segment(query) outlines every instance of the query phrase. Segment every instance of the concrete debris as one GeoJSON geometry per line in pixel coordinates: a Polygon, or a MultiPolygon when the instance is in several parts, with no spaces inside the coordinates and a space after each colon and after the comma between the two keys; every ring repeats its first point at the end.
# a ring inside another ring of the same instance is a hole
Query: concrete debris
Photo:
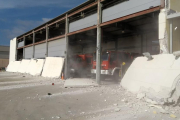
{"type": "Polygon", "coordinates": [[[84,78],[75,78],[73,79],[69,79],[65,81],[64,87],[66,88],[70,87],[71,88],[86,87],[88,87],[95,86],[95,87],[99,85],[92,79],[84,78]]]}
{"type": "Polygon", "coordinates": [[[136,58],[127,71],[124,77],[121,81],[121,86],[131,92],[137,94],[137,98],[139,99],[143,99],[144,98],[146,102],[153,104],[165,105],[168,104],[173,105],[173,106],[178,104],[179,103],[180,93],[180,59],[175,59],[175,56],[171,54],[163,54],[159,55],[154,55],[153,57],[154,59],[148,62],[146,57],[140,57],[136,58]]]}
{"type": "Polygon", "coordinates": [[[114,104],[114,106],[118,106],[118,104],[114,104]]]}
{"type": "Polygon", "coordinates": [[[173,114],[170,114],[170,117],[175,118],[177,117],[173,114]]]}
{"type": "Polygon", "coordinates": [[[117,108],[113,111],[118,112],[122,109],[118,108],[117,108]]]}
{"type": "Polygon", "coordinates": [[[155,111],[152,112],[155,114],[157,114],[157,112],[155,111]]]}
{"type": "Polygon", "coordinates": [[[154,105],[149,105],[149,107],[153,107],[158,108],[159,112],[165,114],[169,114],[169,112],[161,107],[162,106],[154,105]]]}
{"type": "Polygon", "coordinates": [[[137,99],[141,99],[140,100],[146,96],[144,93],[140,93],[137,95],[137,99]]]}

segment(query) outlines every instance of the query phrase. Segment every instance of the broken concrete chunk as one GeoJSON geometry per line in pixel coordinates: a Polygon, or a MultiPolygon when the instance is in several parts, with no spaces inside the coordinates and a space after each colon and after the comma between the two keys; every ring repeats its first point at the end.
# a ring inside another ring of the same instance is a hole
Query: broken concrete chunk
{"type": "Polygon", "coordinates": [[[137,99],[141,99],[145,97],[145,93],[140,93],[137,95],[137,99]]]}
{"type": "Polygon", "coordinates": [[[118,112],[122,109],[118,108],[117,108],[113,111],[118,112]]]}

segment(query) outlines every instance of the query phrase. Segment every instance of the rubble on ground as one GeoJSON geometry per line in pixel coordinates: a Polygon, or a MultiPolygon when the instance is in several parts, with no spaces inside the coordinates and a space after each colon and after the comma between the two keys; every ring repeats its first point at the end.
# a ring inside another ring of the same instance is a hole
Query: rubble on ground
{"type": "Polygon", "coordinates": [[[154,59],[148,62],[146,57],[140,57],[136,58],[127,71],[121,83],[122,87],[131,92],[135,94],[137,94],[137,98],[139,99],[143,99],[147,102],[151,104],[158,105],[170,105],[174,106],[179,104],[180,92],[180,59],[175,59],[175,56],[171,54],[165,54],[161,55],[156,55],[152,56],[154,59]]]}

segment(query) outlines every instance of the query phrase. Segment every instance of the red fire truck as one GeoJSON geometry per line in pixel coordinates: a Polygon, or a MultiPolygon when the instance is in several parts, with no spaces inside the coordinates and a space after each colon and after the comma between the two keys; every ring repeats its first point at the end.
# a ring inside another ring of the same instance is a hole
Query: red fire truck
{"type": "Polygon", "coordinates": [[[93,60],[93,55],[91,54],[85,54],[81,55],[72,55],[70,58],[70,73],[71,77],[82,77],[89,76],[91,75],[91,71],[93,60]]]}
{"type": "MultiPolygon", "coordinates": [[[[128,65],[130,65],[134,58],[134,57],[138,56],[138,54],[132,53],[131,54],[126,52],[122,52],[110,51],[105,51],[107,52],[102,52],[101,59],[101,75],[106,75],[113,76],[115,80],[119,79],[119,77],[122,77],[121,74],[123,71],[121,71],[122,69],[122,65],[121,67],[122,63],[124,66],[126,63],[126,67],[127,69],[128,65]]],[[[93,58],[93,66],[91,70],[92,76],[95,76],[96,72],[96,53],[94,53],[93,58]]]]}

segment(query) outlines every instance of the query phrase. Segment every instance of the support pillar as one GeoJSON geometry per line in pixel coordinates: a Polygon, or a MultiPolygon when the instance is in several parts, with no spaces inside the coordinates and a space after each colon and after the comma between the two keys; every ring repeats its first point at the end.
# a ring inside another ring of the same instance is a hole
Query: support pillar
{"type": "MultiPolygon", "coordinates": [[[[15,61],[18,61],[18,48],[17,50],[18,46],[18,39],[17,38],[12,39],[14,40],[15,39],[16,41],[16,45],[15,49],[16,47],[15,52],[15,61]]],[[[10,52],[10,54],[11,54],[11,53],[10,52]]]]}
{"type": "Polygon", "coordinates": [[[98,16],[97,19],[98,17],[97,26],[97,41],[96,56],[96,80],[99,85],[100,85],[101,81],[101,29],[100,25],[102,22],[102,5],[100,0],[98,0],[98,9],[97,14],[98,12],[98,16]]]}
{"type": "Polygon", "coordinates": [[[65,32],[66,45],[65,58],[65,68],[64,66],[65,70],[65,74],[63,75],[65,75],[65,79],[67,79],[69,76],[68,72],[69,68],[68,63],[68,51],[69,43],[69,39],[67,34],[69,33],[69,21],[67,13],[66,15],[66,19],[65,32]]]}
{"type": "Polygon", "coordinates": [[[174,53],[173,52],[173,20],[170,20],[170,54],[174,53]]]}
{"type": "Polygon", "coordinates": [[[117,53],[118,50],[118,38],[115,42],[115,49],[117,53]]]}
{"type": "Polygon", "coordinates": [[[144,47],[143,42],[143,34],[141,34],[141,55],[143,52],[143,45],[144,47]]]}
{"type": "MultiPolygon", "coordinates": [[[[25,59],[25,48],[23,48],[23,59],[25,59]]],[[[23,36],[24,46],[26,45],[25,36],[23,36]]]]}
{"type": "Polygon", "coordinates": [[[47,24],[46,26],[46,55],[44,56],[48,57],[48,40],[49,32],[49,28],[47,24]]]}

